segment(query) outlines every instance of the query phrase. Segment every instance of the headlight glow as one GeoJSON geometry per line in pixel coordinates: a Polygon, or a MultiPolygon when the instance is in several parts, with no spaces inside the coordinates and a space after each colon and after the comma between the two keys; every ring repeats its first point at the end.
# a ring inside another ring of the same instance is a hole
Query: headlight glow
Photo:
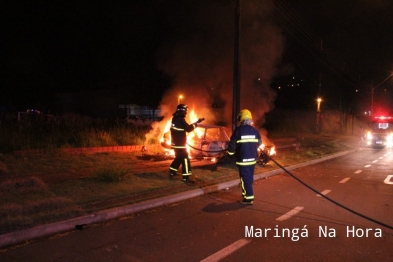
{"type": "Polygon", "coordinates": [[[392,148],[393,146],[393,133],[391,133],[387,136],[386,141],[386,145],[388,148],[392,148]]]}

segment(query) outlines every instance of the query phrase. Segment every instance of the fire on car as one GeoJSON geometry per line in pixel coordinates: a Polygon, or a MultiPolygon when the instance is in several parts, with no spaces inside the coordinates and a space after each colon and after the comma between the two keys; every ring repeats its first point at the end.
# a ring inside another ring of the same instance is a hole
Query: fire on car
{"type": "MultiPolygon", "coordinates": [[[[225,127],[211,124],[198,124],[198,126],[191,132],[187,134],[187,148],[191,159],[203,159],[213,161],[214,163],[227,156],[227,151],[230,138],[225,127]]],[[[263,144],[258,148],[258,163],[263,166],[269,162],[270,158],[275,156],[276,154],[275,146],[270,144],[269,145],[263,144]]],[[[161,138],[161,144],[164,149],[166,157],[174,157],[174,152],[171,148],[170,125],[170,121],[167,122],[164,133],[161,138]]],[[[191,113],[190,122],[197,119],[196,115],[192,110],[191,113]]]]}
{"type": "MultiPolygon", "coordinates": [[[[229,138],[224,127],[215,125],[211,125],[199,124],[197,128],[195,129],[187,135],[187,147],[191,158],[213,158],[220,157],[226,154],[227,146],[228,148],[229,138]]],[[[161,144],[165,149],[167,155],[173,155],[170,144],[170,132],[166,131],[161,139],[161,144]]]]}

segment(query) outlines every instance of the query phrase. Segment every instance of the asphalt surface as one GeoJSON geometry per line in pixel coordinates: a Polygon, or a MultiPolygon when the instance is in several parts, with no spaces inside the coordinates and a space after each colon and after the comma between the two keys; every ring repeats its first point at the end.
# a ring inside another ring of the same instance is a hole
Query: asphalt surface
{"type": "MultiPolygon", "coordinates": [[[[54,223],[40,226],[25,230],[8,233],[0,236],[0,248],[8,247],[30,241],[36,239],[51,236],[60,233],[75,230],[79,230],[92,224],[96,224],[137,213],[162,206],[197,197],[206,194],[238,186],[240,180],[236,179],[231,181],[226,182],[210,186],[195,188],[188,191],[146,201],[134,204],[122,206],[101,211],[88,215],[54,223]]],[[[286,167],[284,170],[280,168],[272,171],[260,173],[254,176],[255,181],[262,179],[265,179],[271,176],[282,174],[285,170],[289,171],[302,167],[325,161],[351,153],[356,150],[350,150],[299,164],[286,167]]]]}

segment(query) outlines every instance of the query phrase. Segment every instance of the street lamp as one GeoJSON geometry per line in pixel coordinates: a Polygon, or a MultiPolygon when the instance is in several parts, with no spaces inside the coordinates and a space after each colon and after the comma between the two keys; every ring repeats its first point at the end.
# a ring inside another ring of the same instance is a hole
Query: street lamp
{"type": "Polygon", "coordinates": [[[317,98],[317,113],[316,128],[316,134],[319,134],[320,132],[320,111],[321,113],[320,107],[322,100],[321,98],[317,98]]]}
{"type": "Polygon", "coordinates": [[[317,112],[320,112],[320,105],[322,101],[321,97],[320,99],[319,97],[317,100],[317,112]]]}
{"type": "Polygon", "coordinates": [[[373,114],[373,110],[374,106],[373,107],[374,93],[375,89],[379,87],[380,86],[391,77],[393,76],[393,73],[392,73],[380,83],[376,86],[374,87],[373,85],[371,88],[371,114],[373,114]]]}
{"type": "Polygon", "coordinates": [[[178,104],[180,104],[180,100],[184,97],[181,95],[179,95],[178,98],[178,104]]]}

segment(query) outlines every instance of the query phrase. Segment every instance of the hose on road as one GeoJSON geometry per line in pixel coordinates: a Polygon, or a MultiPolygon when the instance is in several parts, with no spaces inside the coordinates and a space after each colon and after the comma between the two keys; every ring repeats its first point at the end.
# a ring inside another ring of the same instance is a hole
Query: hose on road
{"type": "Polygon", "coordinates": [[[286,169],[275,160],[271,157],[267,156],[272,161],[292,177],[299,182],[316,193],[322,197],[346,210],[363,218],[368,220],[385,227],[390,229],[393,230],[393,226],[389,225],[377,220],[360,213],[345,206],[325,195],[320,192],[309,185],[303,181],[286,169]]]}

